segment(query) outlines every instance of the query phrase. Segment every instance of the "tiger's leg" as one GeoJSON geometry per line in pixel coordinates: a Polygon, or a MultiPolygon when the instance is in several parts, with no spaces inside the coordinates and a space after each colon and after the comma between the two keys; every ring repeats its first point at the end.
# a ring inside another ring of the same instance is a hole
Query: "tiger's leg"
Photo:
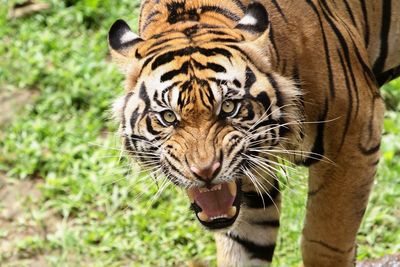
{"type": "MultiPolygon", "coordinates": [[[[356,236],[367,205],[368,198],[372,187],[379,157],[379,147],[381,136],[381,126],[383,119],[383,104],[380,98],[376,97],[369,109],[359,113],[364,115],[363,119],[353,121],[353,125],[349,130],[342,148],[336,153],[325,154],[333,160],[334,164],[320,161],[309,168],[309,187],[306,216],[302,239],[302,246],[303,262],[306,267],[355,266],[356,236]]],[[[325,138],[325,147],[329,147],[329,144],[336,144],[334,139],[339,139],[332,134],[330,138],[326,133],[325,138]]],[[[332,147],[327,149],[333,151],[332,147]]]]}
{"type": "Polygon", "coordinates": [[[279,226],[279,213],[281,198],[279,190],[279,184],[271,178],[270,184],[264,186],[268,189],[268,193],[258,194],[256,190],[252,184],[243,184],[242,189],[242,204],[240,214],[232,229],[224,233],[216,233],[215,236],[217,247],[218,266],[224,267],[237,266],[267,266],[271,263],[275,247],[279,226]]]}

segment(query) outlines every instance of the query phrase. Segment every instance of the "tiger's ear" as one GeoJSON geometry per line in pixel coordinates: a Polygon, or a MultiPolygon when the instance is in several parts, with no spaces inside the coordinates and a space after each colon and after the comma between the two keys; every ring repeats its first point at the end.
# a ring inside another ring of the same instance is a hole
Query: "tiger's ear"
{"type": "Polygon", "coordinates": [[[127,23],[123,20],[119,19],[112,25],[109,31],[108,37],[108,41],[111,55],[113,59],[120,67],[124,71],[126,71],[133,65],[138,61],[137,54],[137,50],[143,41],[139,36],[132,32],[130,28],[127,23]]]}
{"type": "Polygon", "coordinates": [[[242,50],[262,69],[270,69],[270,63],[269,59],[270,53],[269,49],[270,41],[270,22],[268,12],[262,4],[258,2],[251,2],[248,6],[244,16],[238,23],[235,27],[235,30],[238,30],[245,37],[245,41],[241,42],[239,45],[242,50]]]}
{"type": "Polygon", "coordinates": [[[243,35],[245,36],[247,41],[255,40],[262,36],[266,31],[269,31],[269,24],[270,24],[268,12],[262,4],[258,2],[251,2],[247,7],[245,14],[235,27],[235,29],[240,30],[243,35]]]}

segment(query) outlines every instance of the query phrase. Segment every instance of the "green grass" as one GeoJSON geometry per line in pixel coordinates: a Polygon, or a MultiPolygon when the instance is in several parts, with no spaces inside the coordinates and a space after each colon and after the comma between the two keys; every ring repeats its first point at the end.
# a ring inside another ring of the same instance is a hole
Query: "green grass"
{"type": "MultiPolygon", "coordinates": [[[[49,266],[163,266],[182,265],[192,258],[202,259],[215,264],[215,246],[210,234],[201,229],[189,210],[186,195],[180,190],[169,186],[153,204],[151,199],[157,190],[157,186],[133,169],[125,158],[119,161],[119,142],[115,135],[116,125],[109,120],[109,108],[112,100],[122,93],[122,76],[107,59],[106,33],[109,27],[116,18],[123,18],[135,25],[138,12],[138,1],[127,0],[119,1],[51,1],[52,9],[31,16],[14,20],[6,20],[7,7],[16,2],[0,0],[0,90],[14,92],[29,90],[40,92],[34,101],[24,106],[22,112],[11,122],[0,127],[0,171],[5,172],[11,181],[28,180],[38,182],[41,195],[38,200],[24,199],[22,212],[15,223],[20,227],[31,225],[40,228],[51,228],[44,234],[37,231],[27,233],[9,242],[12,250],[2,254],[0,244],[0,262],[13,263],[42,255],[49,266]]],[[[398,159],[400,151],[400,79],[386,87],[383,92],[391,109],[386,116],[383,155],[371,200],[359,236],[359,259],[382,256],[400,250],[400,163],[398,159]]],[[[304,212],[306,189],[306,172],[300,170],[293,178],[292,190],[284,190],[282,224],[274,266],[298,266],[300,261],[299,240],[304,212]]],[[[0,238],[9,235],[8,230],[0,229],[0,238]]],[[[0,207],[0,211],[6,208],[4,202],[0,207]]]]}

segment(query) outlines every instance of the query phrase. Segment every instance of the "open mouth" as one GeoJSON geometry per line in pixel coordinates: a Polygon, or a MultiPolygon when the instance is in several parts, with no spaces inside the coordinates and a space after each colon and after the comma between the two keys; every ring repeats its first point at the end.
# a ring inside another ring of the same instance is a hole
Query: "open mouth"
{"type": "Polygon", "coordinates": [[[209,188],[205,187],[199,188],[198,187],[187,189],[187,193],[191,202],[191,207],[196,214],[199,221],[208,228],[213,229],[220,229],[229,227],[235,222],[240,210],[240,197],[241,193],[240,186],[240,182],[231,181],[231,182],[222,183],[209,188]]]}

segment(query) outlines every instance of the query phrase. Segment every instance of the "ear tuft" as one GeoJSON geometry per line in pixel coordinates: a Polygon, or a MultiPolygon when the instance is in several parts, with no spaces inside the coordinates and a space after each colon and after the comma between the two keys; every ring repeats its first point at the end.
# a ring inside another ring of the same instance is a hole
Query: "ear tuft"
{"type": "Polygon", "coordinates": [[[238,23],[235,28],[246,31],[252,33],[258,34],[262,33],[267,30],[267,29],[269,25],[269,18],[268,13],[265,8],[261,3],[257,2],[253,2],[248,5],[246,12],[244,16],[238,23]]]}
{"type": "Polygon", "coordinates": [[[123,20],[119,19],[110,27],[108,38],[110,47],[114,50],[119,51],[124,50],[133,46],[142,41],[143,41],[139,36],[132,32],[130,28],[127,23],[123,20]]]}

